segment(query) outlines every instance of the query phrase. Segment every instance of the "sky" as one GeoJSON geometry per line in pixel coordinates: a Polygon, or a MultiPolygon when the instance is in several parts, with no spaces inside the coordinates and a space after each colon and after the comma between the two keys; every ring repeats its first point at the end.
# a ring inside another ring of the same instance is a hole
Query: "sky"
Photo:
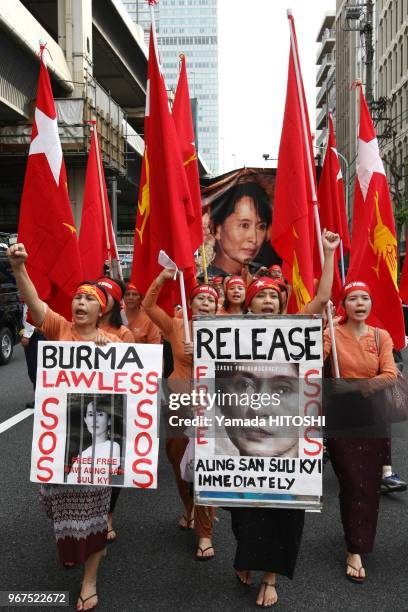
{"type": "Polygon", "coordinates": [[[219,118],[220,155],[219,173],[244,166],[273,167],[277,161],[264,161],[262,154],[267,153],[277,159],[285,100],[289,49],[289,29],[286,11],[291,8],[294,16],[302,71],[312,132],[315,130],[316,64],[317,43],[316,38],[326,11],[335,10],[335,0],[218,0],[219,88],[220,105],[219,118]]]}

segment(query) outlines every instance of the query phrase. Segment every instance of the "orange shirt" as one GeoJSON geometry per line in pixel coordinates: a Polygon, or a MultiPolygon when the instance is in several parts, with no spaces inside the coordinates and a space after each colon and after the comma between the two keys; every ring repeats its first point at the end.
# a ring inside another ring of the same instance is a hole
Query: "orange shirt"
{"type": "MultiPolygon", "coordinates": [[[[64,317],[53,311],[46,305],[46,312],[44,320],[42,324],[38,329],[48,340],[63,341],[80,341],[85,342],[90,340],[82,338],[75,329],[73,322],[67,321],[64,317]]],[[[112,342],[119,342],[119,337],[98,328],[95,331],[95,336],[100,333],[107,337],[112,342]]]]}
{"type": "Polygon", "coordinates": [[[102,322],[99,326],[99,328],[108,333],[117,337],[121,341],[127,343],[134,343],[134,336],[132,332],[128,328],[123,325],[121,325],[119,329],[112,326],[107,323],[102,322]]]}
{"type": "Polygon", "coordinates": [[[161,340],[160,331],[153,321],[149,317],[141,307],[137,314],[130,320],[128,320],[128,329],[132,332],[134,339],[133,341],[137,343],[154,344],[160,344],[161,340]]]}
{"type": "MultiPolygon", "coordinates": [[[[343,378],[371,379],[368,386],[371,390],[384,387],[384,382],[395,379],[398,375],[392,352],[393,344],[390,336],[387,331],[380,329],[379,350],[378,352],[375,337],[375,328],[369,326],[367,334],[358,338],[344,325],[337,325],[335,329],[335,336],[340,375],[343,378]]],[[[324,330],[324,358],[331,354],[331,342],[329,330],[324,330]]]]}
{"type": "Polygon", "coordinates": [[[184,338],[183,319],[169,316],[164,310],[157,305],[157,299],[161,289],[154,281],[147,292],[143,301],[143,308],[152,321],[158,326],[162,332],[164,337],[171,345],[173,355],[174,367],[173,371],[169,377],[169,380],[174,379],[186,379],[190,380],[192,376],[193,359],[193,355],[186,355],[184,351],[184,338]]]}

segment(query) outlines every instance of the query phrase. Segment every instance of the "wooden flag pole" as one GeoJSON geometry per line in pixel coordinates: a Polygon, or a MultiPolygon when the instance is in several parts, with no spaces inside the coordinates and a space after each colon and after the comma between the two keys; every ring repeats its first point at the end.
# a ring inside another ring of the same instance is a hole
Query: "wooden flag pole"
{"type": "MultiPolygon", "coordinates": [[[[295,43],[294,26],[294,17],[290,8],[287,12],[289,22],[291,46],[293,57],[300,108],[305,150],[307,158],[309,181],[312,197],[315,222],[321,267],[323,270],[324,256],[317,197],[308,135],[306,119],[306,110],[304,106],[303,91],[301,84],[299,60],[295,43]]],[[[335,377],[340,378],[334,331],[332,313],[330,303],[326,308],[327,317],[332,347],[332,354],[335,377]]]]}
{"type": "Polygon", "coordinates": [[[113,275],[112,265],[111,250],[110,240],[109,235],[107,221],[105,196],[102,179],[100,154],[98,136],[96,126],[96,122],[94,119],[91,123],[91,128],[94,132],[95,138],[95,147],[97,160],[98,174],[99,184],[102,204],[102,208],[104,224],[106,240],[106,245],[108,253],[109,267],[110,275],[113,275]]]}
{"type": "Polygon", "coordinates": [[[202,261],[203,271],[204,277],[204,281],[207,285],[208,283],[208,277],[207,266],[205,250],[205,245],[203,242],[200,246],[202,261]]]}

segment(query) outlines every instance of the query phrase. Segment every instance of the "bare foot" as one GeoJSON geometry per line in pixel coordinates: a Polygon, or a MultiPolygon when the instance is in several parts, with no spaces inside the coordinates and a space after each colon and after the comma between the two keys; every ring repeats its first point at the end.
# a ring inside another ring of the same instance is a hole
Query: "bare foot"
{"type": "Polygon", "coordinates": [[[209,560],[215,556],[213,547],[211,539],[207,538],[199,538],[198,543],[198,547],[196,555],[197,559],[204,559],[209,560]]]}
{"type": "Polygon", "coordinates": [[[113,528],[113,514],[109,512],[108,517],[108,525],[107,542],[111,542],[115,540],[117,536],[116,532],[113,528]]]}
{"type": "Polygon", "coordinates": [[[270,573],[268,572],[264,574],[263,578],[256,602],[257,605],[263,607],[270,607],[274,605],[278,600],[278,598],[275,586],[276,582],[276,577],[275,573],[270,573]]]}
{"type": "Polygon", "coordinates": [[[366,575],[365,570],[362,564],[361,556],[358,554],[349,553],[348,551],[347,556],[347,560],[346,573],[347,575],[357,579],[365,579],[366,575]]]}
{"type": "Polygon", "coordinates": [[[250,586],[252,582],[252,575],[251,571],[247,570],[240,570],[242,571],[235,570],[236,575],[238,579],[242,584],[250,586]]]}
{"type": "Polygon", "coordinates": [[[96,607],[98,602],[98,597],[96,593],[96,584],[83,582],[80,595],[77,603],[76,608],[78,612],[90,610],[96,607]]]}
{"type": "Polygon", "coordinates": [[[193,514],[189,519],[183,514],[178,523],[180,528],[184,530],[193,529],[194,529],[194,521],[193,514]]]}

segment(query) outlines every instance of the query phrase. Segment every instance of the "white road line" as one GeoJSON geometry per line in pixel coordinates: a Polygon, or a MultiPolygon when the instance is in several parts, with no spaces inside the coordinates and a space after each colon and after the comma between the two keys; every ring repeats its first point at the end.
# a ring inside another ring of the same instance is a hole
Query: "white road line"
{"type": "Polygon", "coordinates": [[[30,416],[34,414],[34,409],[30,409],[28,408],[8,419],[0,424],[0,434],[4,432],[15,425],[29,416],[30,416]]]}

